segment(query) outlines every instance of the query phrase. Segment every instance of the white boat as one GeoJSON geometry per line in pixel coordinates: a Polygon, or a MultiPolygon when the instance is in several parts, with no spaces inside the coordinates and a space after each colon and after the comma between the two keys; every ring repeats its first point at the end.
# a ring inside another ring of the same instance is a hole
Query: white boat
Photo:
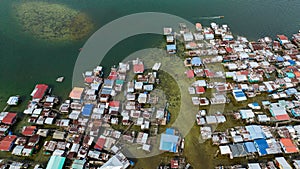
{"type": "Polygon", "coordinates": [[[64,79],[64,77],[58,77],[56,80],[56,82],[62,82],[64,79]]]}
{"type": "Polygon", "coordinates": [[[7,104],[11,106],[16,106],[18,104],[19,100],[19,96],[12,96],[8,99],[7,104]]]}

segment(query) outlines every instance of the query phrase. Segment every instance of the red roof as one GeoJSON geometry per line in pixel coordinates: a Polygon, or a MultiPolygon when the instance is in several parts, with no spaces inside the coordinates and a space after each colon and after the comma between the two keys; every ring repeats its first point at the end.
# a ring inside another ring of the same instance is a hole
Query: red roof
{"type": "Polygon", "coordinates": [[[276,120],[285,121],[286,120],[290,120],[290,118],[288,114],[282,114],[284,115],[279,115],[275,116],[276,120]]]}
{"type": "Polygon", "coordinates": [[[233,51],[231,47],[225,47],[226,52],[228,53],[232,53],[232,51],[233,51]]]}
{"type": "Polygon", "coordinates": [[[197,86],[196,89],[196,93],[204,93],[205,92],[205,88],[201,86],[197,86]]]}
{"type": "Polygon", "coordinates": [[[194,71],[192,70],[188,70],[187,73],[186,73],[188,78],[193,78],[194,76],[194,71]]]}
{"type": "Polygon", "coordinates": [[[87,83],[92,83],[94,80],[94,78],[92,77],[86,77],[84,81],[87,83]]]}
{"type": "Polygon", "coordinates": [[[298,151],[297,146],[293,143],[291,139],[287,138],[283,138],[279,140],[281,141],[280,142],[284,147],[286,153],[297,153],[298,151]]]}
{"type": "Polygon", "coordinates": [[[35,91],[32,97],[34,98],[32,99],[42,99],[45,94],[46,90],[48,89],[48,85],[42,84],[37,84],[35,87],[35,91]]]}
{"type": "Polygon", "coordinates": [[[142,64],[136,64],[133,66],[134,72],[135,73],[143,73],[144,71],[144,65],[142,64]]]}
{"type": "Polygon", "coordinates": [[[298,71],[294,71],[293,73],[295,74],[296,78],[299,78],[300,76],[300,72],[298,71]]]}
{"type": "Polygon", "coordinates": [[[178,160],[171,160],[171,169],[178,169],[179,167],[178,160]]]}
{"type": "Polygon", "coordinates": [[[18,136],[13,135],[9,135],[5,137],[0,143],[0,151],[10,151],[11,148],[14,142],[17,137],[18,136]]]}
{"type": "Polygon", "coordinates": [[[209,77],[210,77],[214,76],[214,72],[212,72],[207,69],[204,70],[206,76],[209,77]]]}
{"type": "Polygon", "coordinates": [[[98,139],[94,147],[94,148],[98,150],[102,150],[106,141],[106,139],[104,138],[98,138],[98,139]]]}
{"type": "Polygon", "coordinates": [[[288,38],[284,35],[277,35],[277,37],[281,40],[288,40],[288,38]]]}
{"type": "Polygon", "coordinates": [[[120,106],[120,102],[118,101],[110,101],[109,104],[110,107],[119,107],[120,106]]]}
{"type": "Polygon", "coordinates": [[[111,71],[108,77],[108,79],[112,80],[116,80],[117,78],[117,72],[115,71],[111,71]]]}
{"type": "Polygon", "coordinates": [[[15,122],[17,114],[15,113],[9,113],[3,118],[2,123],[11,125],[12,124],[15,122]]]}
{"type": "Polygon", "coordinates": [[[250,73],[246,70],[244,70],[239,72],[241,73],[239,74],[244,75],[248,75],[250,73]]]}
{"type": "Polygon", "coordinates": [[[24,126],[23,129],[22,134],[25,136],[31,136],[35,133],[36,127],[37,126],[24,126]]]}

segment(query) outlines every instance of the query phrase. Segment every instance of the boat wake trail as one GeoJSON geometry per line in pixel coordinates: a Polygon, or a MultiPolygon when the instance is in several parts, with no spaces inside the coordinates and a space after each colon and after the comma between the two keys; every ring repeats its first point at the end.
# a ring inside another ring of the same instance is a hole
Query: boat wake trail
{"type": "Polygon", "coordinates": [[[196,19],[206,20],[217,19],[221,19],[225,17],[223,16],[214,16],[210,17],[197,17],[196,19]]]}

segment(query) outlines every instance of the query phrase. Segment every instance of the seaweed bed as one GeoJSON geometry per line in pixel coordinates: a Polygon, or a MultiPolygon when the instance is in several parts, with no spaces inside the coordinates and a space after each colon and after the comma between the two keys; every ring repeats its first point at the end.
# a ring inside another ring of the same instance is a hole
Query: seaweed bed
{"type": "Polygon", "coordinates": [[[53,4],[45,2],[23,2],[25,3],[18,4],[14,6],[16,17],[22,27],[24,32],[32,33],[35,37],[47,40],[58,40],[62,41],[69,40],[79,40],[87,36],[93,29],[93,24],[89,18],[86,14],[70,8],[64,5],[58,4],[53,4]]]}

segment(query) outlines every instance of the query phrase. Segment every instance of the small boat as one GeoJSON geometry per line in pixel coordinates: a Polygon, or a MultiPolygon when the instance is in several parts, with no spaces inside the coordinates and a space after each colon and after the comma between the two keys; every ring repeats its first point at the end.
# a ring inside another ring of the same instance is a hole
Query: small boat
{"type": "Polygon", "coordinates": [[[20,96],[18,95],[16,96],[12,96],[8,99],[7,104],[10,106],[14,106],[18,105],[19,100],[20,96]]]}
{"type": "Polygon", "coordinates": [[[64,77],[58,77],[56,80],[56,82],[62,82],[64,79],[64,77]]]}

